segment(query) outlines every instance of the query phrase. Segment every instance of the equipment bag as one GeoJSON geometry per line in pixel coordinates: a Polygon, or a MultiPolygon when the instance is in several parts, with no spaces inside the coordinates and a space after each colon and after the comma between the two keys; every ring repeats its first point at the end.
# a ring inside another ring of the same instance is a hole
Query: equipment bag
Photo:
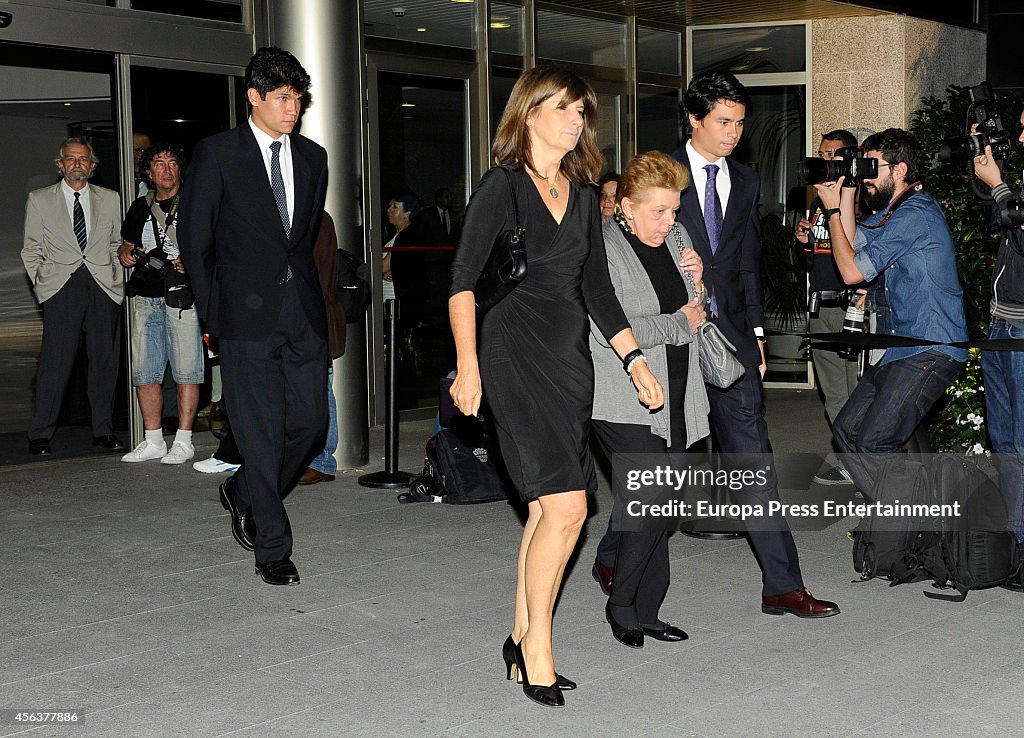
{"type": "MultiPolygon", "coordinates": [[[[870,515],[863,518],[852,533],[854,566],[862,581],[881,576],[896,584],[927,578],[925,574],[917,571],[912,552],[922,548],[924,538],[928,535],[926,522],[924,532],[915,525],[913,520],[903,517],[895,518],[870,515]]],[[[906,503],[928,503],[928,480],[924,465],[910,459],[904,454],[885,460],[881,465],[870,498],[880,504],[906,503]]]]}
{"type": "Polygon", "coordinates": [[[494,440],[481,430],[477,433],[458,433],[452,429],[442,429],[428,440],[426,447],[424,474],[410,481],[410,491],[399,496],[399,502],[412,502],[429,501],[453,504],[473,504],[508,500],[510,486],[494,440]]]}
{"type": "Polygon", "coordinates": [[[930,462],[929,472],[935,504],[959,504],[960,517],[951,518],[921,559],[921,568],[938,588],[956,589],[957,594],[923,593],[929,598],[961,602],[970,590],[986,588],[1006,583],[1017,574],[1018,553],[1015,535],[1008,531],[1008,519],[1003,498],[998,488],[988,476],[974,464],[959,456],[941,455],[930,462]]]}

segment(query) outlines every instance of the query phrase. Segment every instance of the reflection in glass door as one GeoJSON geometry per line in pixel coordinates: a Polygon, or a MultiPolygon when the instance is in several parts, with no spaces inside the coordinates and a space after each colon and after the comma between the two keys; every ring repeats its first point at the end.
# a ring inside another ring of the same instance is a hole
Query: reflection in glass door
{"type": "Polygon", "coordinates": [[[605,164],[601,174],[612,171],[620,172],[624,163],[621,156],[622,150],[621,103],[622,96],[616,93],[597,91],[597,134],[598,144],[605,159],[605,164]]]}
{"type": "MultiPolygon", "coordinates": [[[[101,160],[90,183],[118,191],[120,181],[115,116],[112,101],[114,56],[0,43],[0,127],[7,141],[3,162],[4,197],[0,199],[0,418],[0,464],[28,460],[26,430],[34,410],[36,373],[42,338],[42,313],[20,257],[23,241],[26,197],[30,191],[57,184],[60,178],[54,162],[60,143],[70,135],[88,138],[101,160]]],[[[92,452],[90,413],[86,392],[87,368],[84,349],[79,351],[60,414],[58,430],[52,440],[53,458],[92,452]]],[[[128,429],[123,373],[116,395],[114,425],[116,433],[128,429]]]]}
{"type": "Polygon", "coordinates": [[[376,76],[376,97],[379,134],[376,141],[378,166],[377,193],[381,223],[375,234],[381,234],[374,253],[383,253],[381,271],[392,280],[382,284],[384,294],[393,294],[400,301],[400,324],[398,341],[398,409],[437,406],[440,378],[455,368],[454,347],[446,313],[450,268],[467,193],[467,79],[428,76],[380,70],[376,76]]]}

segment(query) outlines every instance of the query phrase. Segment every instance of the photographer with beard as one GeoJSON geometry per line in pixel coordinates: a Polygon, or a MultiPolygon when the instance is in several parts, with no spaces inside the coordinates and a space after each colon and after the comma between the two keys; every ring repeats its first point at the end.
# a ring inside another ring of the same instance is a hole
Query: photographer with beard
{"type": "MultiPolygon", "coordinates": [[[[985,389],[986,423],[994,452],[999,455],[1000,488],[1009,513],[1009,523],[1019,544],[1024,544],[1024,351],[983,351],[982,361],[985,389]]],[[[992,277],[991,326],[988,339],[1024,339],[1024,230],[1019,226],[1008,227],[1004,221],[1005,234],[998,251],[992,277]]],[[[1004,182],[1001,168],[993,156],[991,146],[986,146],[984,155],[974,158],[974,170],[977,177],[991,189],[993,204],[986,208],[991,225],[1000,225],[1000,214],[1010,205],[1020,201],[1024,191],[1021,187],[1014,194],[1004,182]]],[[[1024,144],[1024,132],[1018,140],[1024,144]]],[[[1024,112],[1020,120],[1024,126],[1024,112]]]]}
{"type": "MultiPolygon", "coordinates": [[[[918,140],[906,130],[891,128],[871,136],[861,144],[868,158],[878,159],[878,177],[863,180],[868,207],[875,213],[858,224],[855,217],[855,188],[843,186],[845,178],[815,186],[831,226],[833,256],[846,285],[878,279],[871,292],[878,318],[878,332],[948,343],[968,340],[961,291],[957,276],[953,245],[944,215],[933,197],[924,190],[919,167],[925,158],[918,140]]],[[[886,455],[900,453],[922,419],[958,375],[966,359],[966,350],[947,346],[887,347],[882,358],[867,370],[833,424],[833,435],[857,487],[867,494],[874,486],[877,471],[886,455]]]]}

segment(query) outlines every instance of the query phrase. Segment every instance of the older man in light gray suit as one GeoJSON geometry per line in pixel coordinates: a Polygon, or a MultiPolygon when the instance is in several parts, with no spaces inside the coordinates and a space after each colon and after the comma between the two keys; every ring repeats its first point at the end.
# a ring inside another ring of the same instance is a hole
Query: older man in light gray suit
{"type": "Polygon", "coordinates": [[[120,243],[121,207],[118,193],[88,183],[99,161],[89,142],[80,138],[65,139],[54,162],[63,177],[60,183],[30,192],[26,206],[24,245],[21,254],[30,281],[43,310],[43,341],[36,385],[36,409],[28,430],[30,454],[50,454],[49,441],[57,426],[59,414],[74,363],[81,332],[85,332],[89,370],[88,395],[92,416],[93,444],[111,452],[125,448],[113,433],[112,421],[114,389],[119,366],[120,348],[119,306],[123,301],[123,270],[116,256],[120,243]]]}

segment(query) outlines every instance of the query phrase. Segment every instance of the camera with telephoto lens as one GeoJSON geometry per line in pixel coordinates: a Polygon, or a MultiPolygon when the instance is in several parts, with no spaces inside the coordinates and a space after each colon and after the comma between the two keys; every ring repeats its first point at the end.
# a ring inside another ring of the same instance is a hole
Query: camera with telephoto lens
{"type": "Polygon", "coordinates": [[[844,147],[835,151],[835,158],[830,160],[817,157],[804,158],[797,162],[797,174],[799,185],[804,186],[836,181],[841,177],[845,177],[844,187],[856,187],[865,179],[872,179],[878,177],[878,163],[876,159],[866,157],[863,151],[856,147],[844,147]]]}
{"type": "Polygon", "coordinates": [[[939,152],[939,159],[945,163],[965,163],[985,153],[985,146],[991,146],[993,157],[997,160],[1005,159],[1011,151],[1011,139],[1004,129],[996,108],[996,95],[988,81],[967,89],[971,100],[970,113],[977,126],[977,133],[970,133],[970,125],[966,136],[946,140],[942,142],[939,152]]]}
{"type": "Polygon", "coordinates": [[[132,253],[137,259],[131,275],[125,284],[125,292],[128,297],[134,297],[138,295],[152,272],[161,273],[166,269],[175,269],[168,256],[161,249],[157,248],[147,253],[142,245],[133,248],[132,253]]]}
{"type": "Polygon", "coordinates": [[[1005,229],[1012,229],[1024,227],[1024,200],[1017,196],[1014,196],[1000,204],[998,208],[998,218],[1000,226],[1005,229]]]}

